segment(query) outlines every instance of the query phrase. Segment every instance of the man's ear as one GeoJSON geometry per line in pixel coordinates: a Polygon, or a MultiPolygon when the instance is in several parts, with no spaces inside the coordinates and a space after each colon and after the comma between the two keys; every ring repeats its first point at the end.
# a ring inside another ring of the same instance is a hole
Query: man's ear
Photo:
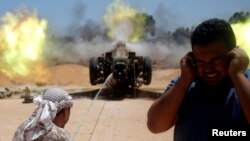
{"type": "Polygon", "coordinates": [[[57,112],[57,116],[65,116],[65,109],[62,109],[58,114],[57,112]]]}
{"type": "Polygon", "coordinates": [[[65,117],[66,116],[66,112],[65,109],[62,109],[62,116],[65,117]]]}

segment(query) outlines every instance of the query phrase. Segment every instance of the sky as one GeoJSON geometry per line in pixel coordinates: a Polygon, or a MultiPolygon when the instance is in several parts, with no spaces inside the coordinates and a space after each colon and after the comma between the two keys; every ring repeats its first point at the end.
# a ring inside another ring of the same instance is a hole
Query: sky
{"type": "MultiPolygon", "coordinates": [[[[123,0],[123,2],[130,5],[135,8],[139,11],[144,12],[153,16],[156,20],[156,26],[168,28],[170,30],[180,26],[189,27],[196,25],[203,20],[210,18],[222,18],[226,20],[232,15],[236,12],[243,11],[250,11],[250,0],[123,0]]],[[[5,13],[9,11],[13,11],[23,6],[24,6],[30,10],[36,10],[39,16],[46,19],[51,27],[55,30],[61,32],[71,25],[76,19],[74,13],[77,6],[81,13],[77,20],[84,24],[86,21],[91,20],[96,22],[102,25],[102,18],[107,8],[114,0],[21,0],[2,1],[0,7],[0,17],[2,17],[5,13]]]]}

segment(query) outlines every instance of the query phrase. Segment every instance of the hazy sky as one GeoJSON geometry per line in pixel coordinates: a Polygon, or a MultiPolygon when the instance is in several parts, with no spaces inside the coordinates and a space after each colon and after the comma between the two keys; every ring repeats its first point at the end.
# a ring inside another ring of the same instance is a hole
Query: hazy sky
{"type": "MultiPolygon", "coordinates": [[[[196,24],[205,19],[216,17],[218,18],[222,18],[226,20],[235,12],[244,11],[250,11],[250,0],[123,0],[124,3],[128,4],[142,12],[145,12],[151,15],[153,15],[156,20],[157,25],[166,27],[172,29],[181,26],[190,27],[196,24]]],[[[79,21],[84,22],[90,19],[101,24],[102,20],[102,16],[104,15],[106,9],[114,0],[21,0],[12,0],[6,1],[2,0],[0,6],[0,16],[2,17],[6,11],[12,11],[22,6],[26,6],[28,9],[32,10],[36,9],[40,17],[47,19],[51,27],[57,30],[63,30],[71,24],[74,20],[74,12],[76,7],[80,8],[81,15],[79,21]]]]}

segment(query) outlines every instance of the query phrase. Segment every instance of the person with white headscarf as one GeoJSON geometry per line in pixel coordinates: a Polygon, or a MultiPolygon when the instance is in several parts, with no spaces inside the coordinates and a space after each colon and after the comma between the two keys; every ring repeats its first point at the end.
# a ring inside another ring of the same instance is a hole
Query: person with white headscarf
{"type": "Polygon", "coordinates": [[[42,94],[37,97],[34,98],[33,101],[38,106],[33,112],[31,116],[20,125],[17,129],[15,133],[12,141],[70,141],[70,138],[68,134],[65,130],[64,127],[67,122],[68,122],[70,114],[70,110],[73,105],[72,97],[65,91],[63,89],[57,88],[49,88],[44,90],[42,94]]]}

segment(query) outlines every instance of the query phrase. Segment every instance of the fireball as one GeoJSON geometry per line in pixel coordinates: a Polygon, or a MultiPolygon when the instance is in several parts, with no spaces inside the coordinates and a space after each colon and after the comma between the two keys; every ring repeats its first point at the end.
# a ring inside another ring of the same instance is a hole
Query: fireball
{"type": "Polygon", "coordinates": [[[142,14],[141,14],[135,9],[130,6],[125,4],[118,0],[117,0],[109,6],[103,18],[104,18],[104,22],[106,25],[108,29],[108,36],[113,39],[118,40],[122,40],[127,41],[136,42],[141,38],[143,37],[144,33],[144,29],[146,22],[146,16],[142,14]]]}
{"type": "Polygon", "coordinates": [[[248,56],[250,56],[250,19],[247,20],[247,21],[243,23],[239,23],[233,24],[231,25],[234,31],[238,45],[245,50],[248,56]]]}
{"type": "Polygon", "coordinates": [[[46,36],[45,32],[47,27],[47,23],[45,19],[39,19],[36,12],[26,11],[18,11],[14,12],[8,12],[1,18],[0,31],[0,71],[10,77],[21,76],[29,76],[32,72],[37,75],[44,71],[43,67],[43,63],[42,52],[44,45],[46,36]]]}

